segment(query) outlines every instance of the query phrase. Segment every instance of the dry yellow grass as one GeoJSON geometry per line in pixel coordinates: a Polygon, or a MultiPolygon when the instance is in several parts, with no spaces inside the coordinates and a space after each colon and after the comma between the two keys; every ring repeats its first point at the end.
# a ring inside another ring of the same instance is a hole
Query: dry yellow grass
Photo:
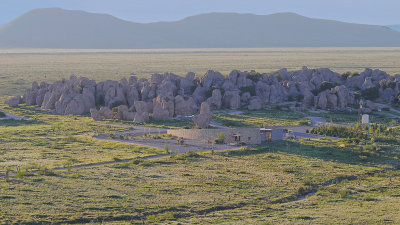
{"type": "Polygon", "coordinates": [[[63,78],[67,78],[71,75],[84,76],[97,80],[120,79],[134,73],[140,76],[148,76],[153,73],[171,72],[182,75],[190,71],[196,72],[200,76],[210,69],[217,70],[227,75],[232,69],[247,70],[255,70],[261,72],[269,72],[283,68],[287,68],[292,70],[307,66],[311,68],[326,67],[339,72],[352,71],[361,71],[367,67],[382,69],[392,74],[400,73],[400,48],[273,48],[263,49],[173,49],[151,50],[70,50],[36,49],[0,50],[0,96],[22,94],[24,88],[29,87],[32,81],[47,81],[51,82],[63,78]]]}

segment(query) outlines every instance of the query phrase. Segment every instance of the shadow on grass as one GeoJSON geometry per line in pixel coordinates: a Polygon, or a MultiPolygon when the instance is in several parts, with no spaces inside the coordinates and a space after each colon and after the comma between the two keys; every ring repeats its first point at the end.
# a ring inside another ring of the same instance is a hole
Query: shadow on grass
{"type": "Polygon", "coordinates": [[[301,143],[294,141],[284,140],[286,141],[277,141],[269,143],[265,143],[258,146],[253,147],[249,147],[246,149],[234,150],[217,153],[226,156],[244,156],[260,154],[271,152],[274,153],[284,153],[296,155],[306,157],[316,158],[327,161],[333,161],[348,164],[370,166],[374,164],[377,164],[394,166],[394,160],[384,153],[377,155],[370,156],[366,158],[360,157],[363,155],[355,152],[350,149],[342,149],[337,147],[325,146],[318,146],[309,144],[301,143]]]}
{"type": "Polygon", "coordinates": [[[44,122],[36,120],[18,120],[9,119],[5,120],[0,120],[0,127],[3,126],[7,127],[12,126],[30,125],[35,125],[44,124],[44,122]]]}

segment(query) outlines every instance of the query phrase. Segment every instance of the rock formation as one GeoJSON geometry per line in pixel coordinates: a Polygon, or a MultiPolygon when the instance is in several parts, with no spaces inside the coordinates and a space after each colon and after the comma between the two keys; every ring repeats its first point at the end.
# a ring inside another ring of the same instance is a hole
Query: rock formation
{"type": "Polygon", "coordinates": [[[209,125],[212,119],[212,114],[210,110],[210,106],[205,102],[204,101],[201,105],[200,110],[200,114],[194,117],[193,116],[193,121],[198,128],[207,128],[209,125]]]}
{"type": "MultiPolygon", "coordinates": [[[[19,104],[36,105],[43,109],[66,115],[90,113],[95,120],[114,118],[113,108],[118,107],[116,116],[120,119],[141,122],[147,121],[150,113],[157,120],[170,120],[176,115],[188,116],[196,113],[204,101],[211,110],[223,108],[233,109],[244,108],[251,110],[261,109],[264,104],[273,103],[277,104],[287,101],[300,101],[302,109],[312,108],[340,110],[349,110],[348,105],[357,104],[360,99],[369,100],[375,100],[390,103],[398,100],[399,92],[400,75],[389,76],[385,71],[366,69],[361,74],[339,74],[326,68],[316,69],[309,69],[304,66],[301,70],[291,71],[283,69],[271,74],[261,74],[254,72],[243,72],[234,70],[227,77],[213,70],[207,71],[201,78],[196,78],[194,73],[188,73],[184,78],[171,73],[159,74],[153,74],[150,79],[132,77],[118,81],[105,81],[97,83],[93,80],[71,76],[70,79],[58,81],[52,84],[33,82],[32,87],[24,91],[23,97],[16,96],[5,102],[9,105],[15,107],[19,104]]],[[[209,117],[201,115],[206,123],[209,117]]]]}

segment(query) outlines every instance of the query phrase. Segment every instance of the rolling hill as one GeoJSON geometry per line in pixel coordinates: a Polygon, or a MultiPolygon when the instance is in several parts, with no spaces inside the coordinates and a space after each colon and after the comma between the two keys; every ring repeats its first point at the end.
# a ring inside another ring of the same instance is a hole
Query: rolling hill
{"type": "Polygon", "coordinates": [[[263,15],[228,13],[214,13],[204,14],[188,17],[181,20],[172,22],[138,23],[125,21],[109,15],[91,13],[80,11],[65,10],[57,8],[46,8],[33,10],[21,16],[0,29],[0,48],[86,48],[90,49],[101,48],[107,49],[116,48],[238,48],[265,47],[343,47],[400,46],[400,33],[383,26],[354,24],[335,21],[309,18],[292,13],[280,13],[268,15],[263,15]]]}

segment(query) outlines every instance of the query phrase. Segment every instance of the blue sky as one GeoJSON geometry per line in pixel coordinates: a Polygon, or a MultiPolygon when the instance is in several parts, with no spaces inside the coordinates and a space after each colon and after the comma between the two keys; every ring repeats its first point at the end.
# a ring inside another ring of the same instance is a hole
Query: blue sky
{"type": "Polygon", "coordinates": [[[110,14],[126,20],[138,22],[170,21],[177,20],[189,16],[202,13],[213,12],[233,12],[263,14],[269,14],[279,12],[294,12],[309,17],[331,19],[349,22],[384,25],[395,24],[400,24],[400,0],[0,0],[0,26],[5,24],[28,11],[37,8],[57,7],[67,9],[75,9],[93,12],[110,14]]]}

